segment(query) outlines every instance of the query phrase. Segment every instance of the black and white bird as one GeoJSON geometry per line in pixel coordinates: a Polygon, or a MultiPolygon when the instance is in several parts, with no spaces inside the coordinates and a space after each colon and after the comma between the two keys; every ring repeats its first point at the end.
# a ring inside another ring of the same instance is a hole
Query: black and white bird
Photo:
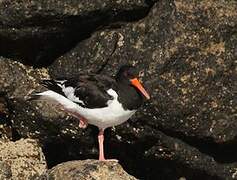
{"type": "Polygon", "coordinates": [[[99,145],[99,161],[105,161],[103,144],[104,138],[104,130],[109,127],[118,125],[128,120],[142,104],[145,98],[150,99],[150,97],[137,78],[138,74],[134,66],[127,65],[122,65],[115,77],[111,77],[103,75],[94,74],[86,75],[80,75],[75,78],[60,80],[43,80],[42,83],[48,90],[34,95],[37,99],[48,100],[61,106],[61,109],[69,113],[80,120],[79,126],[83,128],[87,127],[88,123],[97,126],[99,129],[98,139],[99,145]]]}

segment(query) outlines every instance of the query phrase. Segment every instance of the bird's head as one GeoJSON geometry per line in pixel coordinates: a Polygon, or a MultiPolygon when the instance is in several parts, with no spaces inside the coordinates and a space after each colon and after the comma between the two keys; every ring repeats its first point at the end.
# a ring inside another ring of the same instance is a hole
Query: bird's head
{"type": "Polygon", "coordinates": [[[116,75],[116,81],[121,83],[125,83],[126,84],[131,85],[138,89],[139,92],[148,99],[150,99],[150,97],[149,95],[144,88],[138,79],[139,74],[137,70],[133,66],[129,65],[125,65],[121,66],[116,75]]]}

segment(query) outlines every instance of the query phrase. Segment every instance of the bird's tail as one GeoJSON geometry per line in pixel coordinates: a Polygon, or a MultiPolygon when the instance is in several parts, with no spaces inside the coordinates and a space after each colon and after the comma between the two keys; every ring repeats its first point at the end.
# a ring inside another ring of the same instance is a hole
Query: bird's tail
{"type": "Polygon", "coordinates": [[[64,95],[63,91],[62,90],[62,85],[63,81],[48,80],[42,80],[40,84],[47,88],[48,89],[53,91],[59,94],[64,95]]]}
{"type": "Polygon", "coordinates": [[[64,96],[65,96],[62,90],[62,85],[64,81],[48,80],[42,80],[40,83],[40,84],[48,89],[48,90],[41,92],[34,92],[30,94],[27,98],[27,101],[44,100],[48,100],[50,97],[52,100],[52,92],[60,94],[64,96]]]}
{"type": "Polygon", "coordinates": [[[45,79],[46,80],[42,80],[40,83],[40,84],[48,89],[53,90],[58,88],[58,84],[53,80],[45,79]]]}
{"type": "Polygon", "coordinates": [[[39,92],[35,92],[27,96],[26,100],[29,101],[33,101],[40,100],[41,96],[39,92]]]}

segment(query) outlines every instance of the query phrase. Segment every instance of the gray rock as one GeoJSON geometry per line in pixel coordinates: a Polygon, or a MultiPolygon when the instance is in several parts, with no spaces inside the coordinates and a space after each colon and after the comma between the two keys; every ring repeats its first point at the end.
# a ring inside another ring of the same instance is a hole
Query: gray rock
{"type": "Polygon", "coordinates": [[[181,170],[182,168],[181,166],[186,167],[182,171],[187,171],[187,169],[190,169],[190,172],[184,172],[189,179],[197,179],[201,178],[202,173],[205,179],[237,179],[237,173],[236,168],[237,164],[236,162],[230,163],[222,163],[217,161],[212,157],[202,152],[197,148],[179,139],[168,136],[161,132],[152,132],[157,134],[155,136],[159,137],[159,141],[151,148],[147,151],[145,151],[145,155],[148,159],[152,159],[163,160],[161,159],[169,160],[175,162],[175,164],[179,164],[181,170]]]}
{"type": "Polygon", "coordinates": [[[126,22],[135,20],[139,18],[144,17],[153,1],[140,0],[118,1],[103,1],[99,0],[81,1],[63,0],[58,1],[52,0],[43,2],[34,0],[32,1],[15,1],[5,0],[0,2],[0,9],[3,9],[0,13],[0,54],[5,56],[14,58],[20,60],[25,63],[38,66],[49,64],[55,58],[73,46],[80,40],[91,35],[89,34],[96,29],[120,21],[126,22]]]}
{"type": "Polygon", "coordinates": [[[29,139],[21,139],[21,140],[14,142],[0,142],[0,159],[1,163],[0,164],[1,168],[0,173],[0,177],[3,179],[8,179],[12,178],[13,179],[29,179],[33,177],[39,176],[42,174],[47,170],[45,158],[39,145],[35,140],[29,139]]]}
{"type": "Polygon", "coordinates": [[[49,69],[51,74],[55,77],[71,74],[75,74],[84,69],[95,72],[104,64],[106,59],[109,58],[103,72],[110,74],[114,74],[119,65],[126,63],[136,64],[141,71],[142,78],[147,88],[150,89],[153,99],[150,106],[147,107],[146,114],[147,118],[152,119],[149,123],[153,126],[190,136],[194,136],[197,138],[209,138],[218,143],[224,143],[233,141],[237,135],[235,129],[237,125],[235,119],[234,99],[235,68],[233,64],[235,59],[236,40],[233,33],[236,22],[236,15],[233,7],[237,7],[235,2],[231,1],[223,6],[222,2],[217,1],[212,6],[204,5],[204,3],[191,3],[186,6],[183,1],[158,1],[154,6],[146,18],[136,23],[127,25],[125,28],[119,30],[98,32],[89,39],[79,43],[77,47],[55,61],[49,69]],[[201,15],[207,13],[207,18],[205,18],[205,24],[201,15]],[[221,10],[229,15],[225,17],[222,13],[216,10],[221,10]],[[216,20],[213,14],[213,13],[217,13],[216,20]],[[108,56],[114,51],[112,57],[108,56]]]}
{"type": "Polygon", "coordinates": [[[136,178],[132,176],[125,172],[121,166],[116,162],[100,162],[96,160],[85,160],[81,161],[71,161],[59,164],[51,169],[44,175],[40,178],[44,179],[48,179],[63,180],[67,179],[68,180],[102,180],[100,179],[107,180],[135,180],[136,178]]]}
{"type": "MultiPolygon", "coordinates": [[[[116,69],[122,64],[127,63],[136,64],[141,70],[140,74],[145,85],[150,91],[152,95],[152,101],[145,104],[144,108],[138,112],[136,117],[131,119],[127,124],[114,128],[111,146],[117,147],[125,142],[124,151],[129,152],[137,149],[142,144],[152,148],[150,157],[153,157],[160,147],[167,147],[166,142],[156,146],[155,142],[165,137],[157,135],[162,131],[169,136],[177,138],[183,141],[183,151],[173,151],[172,148],[177,144],[173,138],[167,149],[175,153],[175,157],[179,162],[167,157],[162,159],[173,161],[180,170],[185,163],[189,170],[198,169],[199,178],[204,177],[227,179],[235,178],[234,166],[237,160],[236,143],[237,132],[235,91],[236,87],[236,72],[234,64],[236,57],[236,48],[237,42],[236,35],[237,15],[235,10],[237,6],[236,1],[192,1],[179,0],[175,1],[158,1],[145,18],[137,22],[128,24],[123,28],[115,30],[107,30],[94,33],[92,37],[81,42],[73,49],[56,60],[48,69],[52,77],[77,75],[79,71],[96,72],[101,69],[103,73],[114,74],[116,69]],[[195,156],[199,157],[199,161],[192,161],[195,156]],[[193,166],[189,166],[188,159],[193,162],[193,166]],[[198,151],[204,152],[200,157],[198,151]],[[214,163],[216,168],[211,168],[214,163]],[[154,132],[152,136],[148,134],[154,132]]],[[[127,157],[138,157],[132,154],[115,153],[123,159],[127,157]]],[[[141,148],[139,152],[142,157],[146,148],[141,148]]],[[[138,165],[135,169],[144,167],[138,165]]],[[[152,172],[157,174],[157,168],[152,172]]],[[[175,172],[180,176],[185,175],[175,172]]],[[[124,161],[124,164],[131,164],[124,161]]],[[[184,169],[183,173],[187,173],[184,169]]]]}
{"type": "MultiPolygon", "coordinates": [[[[37,108],[42,107],[42,104],[37,107],[37,103],[33,102],[35,109],[32,110],[30,102],[27,101],[27,96],[34,91],[41,88],[38,83],[39,79],[43,78],[48,77],[47,70],[43,70],[35,71],[31,68],[23,65],[23,64],[6,59],[1,57],[0,62],[1,71],[0,78],[0,83],[1,93],[5,94],[7,105],[11,110],[10,120],[13,127],[17,127],[17,130],[25,137],[29,136],[34,137],[34,134],[37,135],[37,128],[35,128],[35,124],[43,124],[39,122],[41,121],[40,116],[36,117],[37,108]]],[[[44,107],[50,111],[52,115],[53,107],[45,107],[47,104],[44,107]]],[[[48,111],[44,112],[47,114],[48,111]]]]}
{"type": "Polygon", "coordinates": [[[5,96],[8,102],[8,106],[11,108],[11,112],[9,116],[11,126],[16,130],[20,137],[24,137],[37,138],[43,145],[48,142],[52,141],[56,139],[60,140],[63,137],[70,137],[71,140],[84,136],[87,136],[81,140],[81,144],[88,142],[90,143],[94,140],[88,140],[89,135],[87,135],[91,133],[91,130],[85,131],[79,128],[79,124],[78,119],[73,118],[59,110],[57,107],[47,102],[41,101],[28,101],[30,94],[36,91],[42,91],[43,87],[39,85],[41,79],[49,78],[47,69],[43,68],[35,70],[32,67],[26,66],[18,62],[12,61],[8,59],[0,57],[0,68],[5,70],[0,74],[0,87],[1,91],[5,93],[5,96]]]}
{"type": "MultiPolygon", "coordinates": [[[[44,68],[34,70],[33,68],[11,60],[6,58],[0,57],[0,68],[2,73],[0,73],[0,94],[3,93],[6,99],[10,112],[9,118],[7,119],[7,123],[10,124],[10,129],[14,130],[13,140],[20,137],[25,138],[31,138],[38,139],[42,146],[51,146],[52,142],[55,146],[63,144],[63,150],[54,152],[56,150],[53,150],[52,157],[56,154],[61,157],[66,157],[70,154],[76,154],[72,151],[75,151],[77,155],[97,155],[97,141],[94,140],[94,131],[97,131],[97,128],[90,127],[83,131],[79,126],[79,121],[67,114],[59,110],[59,108],[47,102],[41,101],[28,101],[31,93],[44,90],[42,86],[38,85],[41,79],[49,78],[48,70],[44,68]],[[71,143],[74,147],[69,147],[71,143]],[[70,148],[70,153],[66,150],[70,148]]],[[[4,134],[7,129],[3,126],[2,130],[4,134]]],[[[46,148],[46,152],[51,151],[46,148]]]]}

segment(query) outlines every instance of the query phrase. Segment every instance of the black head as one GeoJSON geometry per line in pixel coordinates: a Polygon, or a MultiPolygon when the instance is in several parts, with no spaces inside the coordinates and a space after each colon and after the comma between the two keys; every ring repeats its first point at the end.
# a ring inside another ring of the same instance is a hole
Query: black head
{"type": "Polygon", "coordinates": [[[116,75],[116,81],[124,81],[130,84],[130,81],[129,80],[136,78],[137,78],[139,73],[137,73],[139,72],[135,69],[136,68],[130,65],[125,65],[121,66],[116,75]]]}
{"type": "Polygon", "coordinates": [[[138,72],[133,66],[129,65],[122,65],[116,75],[116,81],[119,83],[126,85],[132,86],[136,88],[142,94],[148,99],[150,99],[150,97],[148,93],[145,90],[139,81],[138,78],[139,73],[138,72]]]}

